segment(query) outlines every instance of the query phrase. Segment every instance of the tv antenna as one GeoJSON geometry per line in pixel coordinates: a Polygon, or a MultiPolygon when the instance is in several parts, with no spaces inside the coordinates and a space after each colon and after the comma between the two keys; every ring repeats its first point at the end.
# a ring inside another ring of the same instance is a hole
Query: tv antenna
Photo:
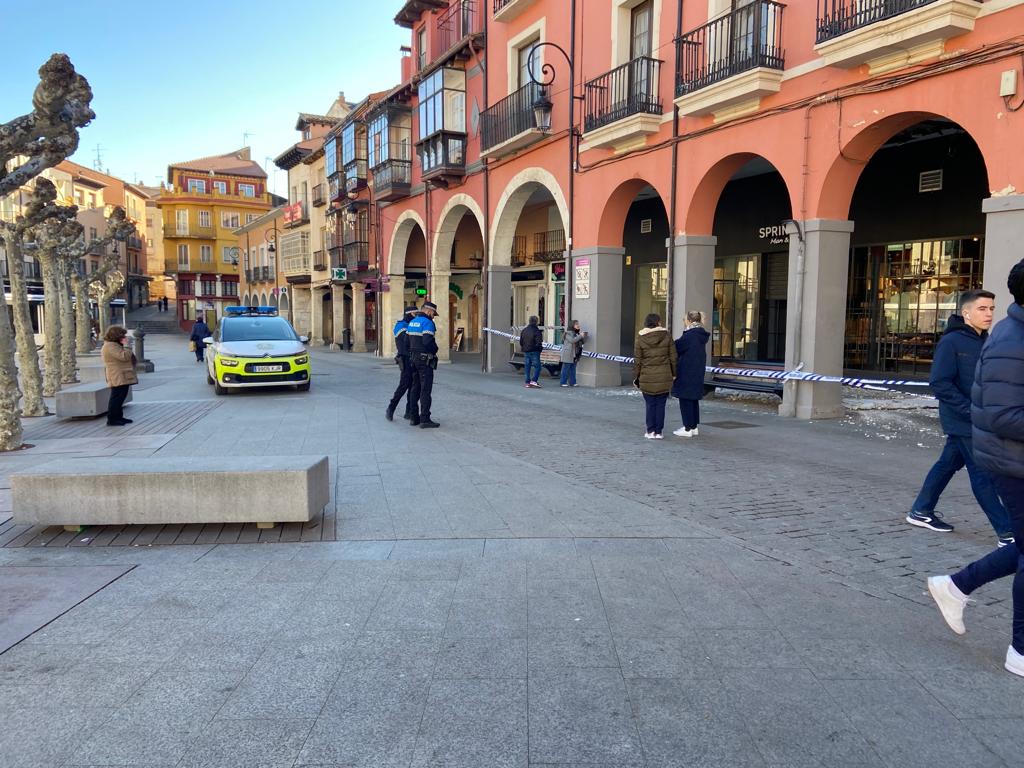
{"type": "Polygon", "coordinates": [[[101,153],[103,149],[99,143],[95,147],[95,152],[94,169],[98,171],[102,172],[102,157],[101,153]]]}
{"type": "Polygon", "coordinates": [[[249,137],[257,135],[246,130],[243,133],[243,147],[248,146],[248,141],[249,137]]]}

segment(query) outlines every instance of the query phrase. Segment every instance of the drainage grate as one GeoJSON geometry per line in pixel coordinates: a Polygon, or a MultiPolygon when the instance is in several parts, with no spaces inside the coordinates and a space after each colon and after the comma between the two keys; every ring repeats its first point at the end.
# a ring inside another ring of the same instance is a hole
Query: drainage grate
{"type": "Polygon", "coordinates": [[[755,428],[761,426],[757,424],[735,421],[726,420],[724,421],[704,422],[703,425],[724,429],[732,429],[755,428]]]}

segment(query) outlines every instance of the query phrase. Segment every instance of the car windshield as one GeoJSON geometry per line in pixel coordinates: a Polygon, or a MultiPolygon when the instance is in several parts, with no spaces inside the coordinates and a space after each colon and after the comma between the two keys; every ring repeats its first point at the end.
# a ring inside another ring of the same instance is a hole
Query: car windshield
{"type": "Polygon", "coordinates": [[[221,330],[221,342],[256,341],[298,341],[298,337],[290,325],[284,318],[276,317],[245,317],[241,318],[226,318],[222,321],[221,330]]]}

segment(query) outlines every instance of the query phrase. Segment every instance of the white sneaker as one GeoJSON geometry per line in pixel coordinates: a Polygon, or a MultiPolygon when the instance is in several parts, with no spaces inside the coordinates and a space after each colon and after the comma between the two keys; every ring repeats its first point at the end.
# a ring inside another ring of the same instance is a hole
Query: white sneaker
{"type": "Polygon", "coordinates": [[[656,439],[659,440],[663,439],[663,435],[660,433],[652,433],[652,439],[656,439]]]}
{"type": "Polygon", "coordinates": [[[674,435],[682,437],[692,437],[694,433],[688,430],[683,427],[681,427],[673,431],[674,435]]]}
{"type": "MultiPolygon", "coordinates": [[[[966,631],[963,619],[963,612],[969,598],[959,590],[948,575],[930,577],[927,579],[928,589],[948,626],[957,634],[963,635],[966,631]]],[[[1024,666],[1022,666],[1022,674],[1024,674],[1024,666]]]]}
{"type": "Polygon", "coordinates": [[[695,437],[699,436],[699,429],[700,428],[696,427],[691,430],[691,436],[695,437]]]}
{"type": "Polygon", "coordinates": [[[654,437],[654,433],[650,432],[645,432],[644,438],[649,439],[653,439],[654,437]]]}
{"type": "Polygon", "coordinates": [[[1011,644],[1008,648],[1005,663],[1005,669],[1016,675],[1024,677],[1024,656],[1016,651],[1011,644]]]}

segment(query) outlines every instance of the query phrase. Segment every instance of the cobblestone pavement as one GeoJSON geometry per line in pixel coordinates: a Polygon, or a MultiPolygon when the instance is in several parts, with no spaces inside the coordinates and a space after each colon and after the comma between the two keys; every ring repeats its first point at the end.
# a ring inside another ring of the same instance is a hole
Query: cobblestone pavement
{"type": "Polygon", "coordinates": [[[1024,724],[1024,682],[1001,670],[1009,630],[1009,583],[990,586],[970,605],[966,637],[949,633],[923,594],[923,578],[982,554],[994,541],[963,477],[943,497],[954,534],[935,534],[906,526],[903,516],[941,442],[932,413],[859,411],[839,422],[803,423],[781,419],[759,403],[706,401],[700,438],[645,441],[641,401],[626,390],[526,390],[515,375],[483,376],[467,364],[443,367],[434,390],[440,430],[422,431],[382,418],[396,368],[367,356],[316,351],[312,392],[273,391],[215,398],[178,338],[149,338],[158,369],[136,392],[136,433],[111,437],[43,420],[27,426],[34,450],[0,458],[0,489],[16,467],[65,455],[189,455],[327,453],[336,471],[331,503],[315,529],[281,526],[262,543],[254,528],[159,531],[98,528],[61,536],[0,523],[0,591],[4,571],[121,566],[127,572],[0,655],[0,765],[7,766],[369,766],[623,768],[638,766],[1019,766],[1014,736],[1024,724]]]}

